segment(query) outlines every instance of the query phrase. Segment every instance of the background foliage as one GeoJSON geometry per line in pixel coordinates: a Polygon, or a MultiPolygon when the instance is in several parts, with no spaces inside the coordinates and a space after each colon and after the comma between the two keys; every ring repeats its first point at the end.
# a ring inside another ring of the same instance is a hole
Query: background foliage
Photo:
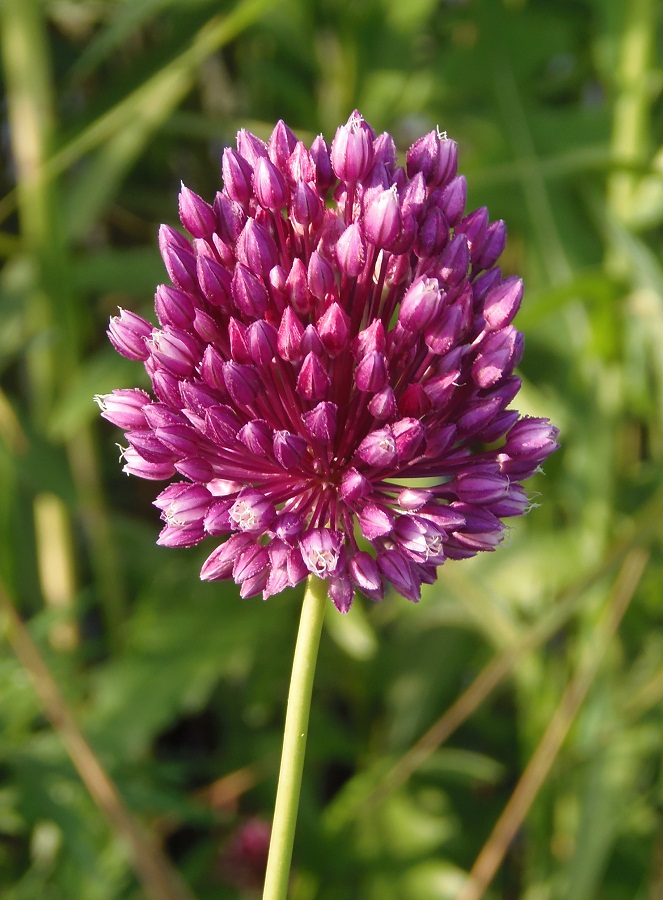
{"type": "Polygon", "coordinates": [[[295,861],[293,900],[442,900],[459,896],[473,868],[479,896],[533,900],[625,900],[663,897],[663,665],[661,520],[663,440],[663,126],[660,7],[654,0],[447,0],[278,0],[5,0],[0,6],[5,107],[0,293],[0,610],[5,639],[0,648],[0,890],[5,900],[251,897],[260,881],[261,831],[273,804],[286,691],[300,595],[240,602],[233,585],[199,583],[198,568],[207,551],[157,549],[153,486],[120,475],[113,428],[98,420],[92,395],[136,383],[140,369],[112,352],[103,332],[118,304],[151,317],[153,290],[164,274],[155,244],[158,222],[175,223],[179,180],[209,199],[220,186],[220,152],[243,126],[266,138],[280,116],[303,137],[332,133],[356,106],[376,128],[391,130],[402,149],[437,124],[457,140],[472,207],[485,204],[510,227],[505,269],[525,275],[527,292],[518,323],[527,335],[522,406],[561,425],[563,448],[530,485],[541,503],[495,555],[446,565],[417,608],[396,597],[376,606],[359,601],[346,619],[331,610],[321,652],[295,861]]]}

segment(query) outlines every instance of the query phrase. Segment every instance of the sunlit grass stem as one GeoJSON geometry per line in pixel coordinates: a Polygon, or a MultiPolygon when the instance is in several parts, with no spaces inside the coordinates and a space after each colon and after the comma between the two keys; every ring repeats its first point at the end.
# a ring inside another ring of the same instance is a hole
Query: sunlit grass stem
{"type": "Polygon", "coordinates": [[[281,763],[263,896],[263,900],[284,900],[287,895],[291,861],[306,746],[312,690],[318,650],[327,600],[327,583],[310,575],[307,582],[294,656],[285,723],[281,763]]]}
{"type": "MultiPolygon", "coordinates": [[[[46,19],[39,4],[31,0],[0,6],[3,59],[10,126],[11,147],[17,176],[17,194],[22,246],[31,269],[32,284],[27,296],[26,325],[30,338],[26,352],[26,370],[30,394],[29,411],[34,428],[49,441],[53,436],[53,415],[80,373],[82,308],[71,275],[71,248],[67,243],[57,182],[48,171],[55,120],[54,86],[48,51],[46,19]]],[[[117,645],[126,610],[120,571],[104,500],[97,456],[90,429],[81,426],[56,437],[63,438],[70,458],[70,468],[91,552],[91,559],[110,644],[117,645]]],[[[72,573],[64,595],[73,598],[75,563],[69,535],[71,529],[66,506],[61,502],[57,530],[49,547],[50,568],[72,573]],[[57,565],[52,564],[58,549],[57,565]]]]}
{"type": "Polygon", "coordinates": [[[617,68],[615,75],[617,94],[614,105],[611,151],[614,159],[626,167],[614,169],[608,182],[607,199],[609,211],[622,222],[627,222],[631,214],[634,191],[640,175],[627,167],[644,164],[649,150],[651,82],[650,76],[656,29],[657,5],[654,0],[632,0],[624,6],[624,21],[617,68]]]}

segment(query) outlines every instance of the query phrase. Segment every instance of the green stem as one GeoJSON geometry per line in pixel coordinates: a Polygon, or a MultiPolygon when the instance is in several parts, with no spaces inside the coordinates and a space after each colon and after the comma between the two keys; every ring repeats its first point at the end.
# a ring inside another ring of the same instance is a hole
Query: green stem
{"type": "Polygon", "coordinates": [[[285,723],[281,762],[263,896],[263,900],[286,900],[306,745],[312,689],[318,649],[327,599],[327,583],[311,575],[307,582],[294,656],[285,723]]]}
{"type": "MultiPolygon", "coordinates": [[[[646,164],[649,151],[652,98],[651,83],[658,5],[654,0],[630,0],[624,7],[624,19],[622,24],[620,54],[615,77],[616,97],[614,104],[611,144],[611,155],[616,165],[608,180],[606,197],[608,213],[621,225],[630,226],[637,198],[637,188],[642,182],[642,175],[636,170],[646,164]]],[[[631,274],[632,263],[621,242],[613,237],[606,256],[607,269],[614,275],[623,278],[631,274]]]]}

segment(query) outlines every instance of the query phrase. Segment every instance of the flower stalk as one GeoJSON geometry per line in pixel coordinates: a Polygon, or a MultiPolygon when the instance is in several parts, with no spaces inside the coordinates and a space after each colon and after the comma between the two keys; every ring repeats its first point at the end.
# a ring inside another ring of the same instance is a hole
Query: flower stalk
{"type": "Polygon", "coordinates": [[[263,900],[285,900],[287,892],[307,738],[312,689],[327,597],[326,583],[310,574],[307,581],[295,650],[287,707],[280,769],[263,896],[263,900]]]}

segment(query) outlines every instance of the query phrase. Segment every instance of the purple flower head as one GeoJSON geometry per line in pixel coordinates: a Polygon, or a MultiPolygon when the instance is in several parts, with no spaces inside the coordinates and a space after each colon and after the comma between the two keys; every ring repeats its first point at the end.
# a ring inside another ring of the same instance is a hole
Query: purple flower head
{"type": "Polygon", "coordinates": [[[413,144],[400,167],[390,135],[378,136],[356,111],[328,145],[320,136],[307,149],[281,121],[266,144],[244,130],[222,159],[224,186],[211,205],[183,185],[179,215],[192,240],[163,225],[159,243],[171,284],[156,289],[157,328],[127,310],[110,321],[109,336],[118,353],[144,363],[154,391],[123,390],[98,398],[103,416],[126,431],[125,471],[152,480],[174,479],[154,501],[165,523],[158,543],[179,548],[219,537],[200,574],[206,580],[234,578],[243,597],[259,593],[267,597],[313,574],[327,581],[329,597],[343,613],[357,590],[378,601],[389,586],[413,602],[447,558],[460,559],[495,548],[504,535],[503,518],[526,513],[529,501],[520,483],[533,474],[556,448],[557,429],[547,420],[522,417],[510,406],[521,384],[513,372],[523,352],[523,338],[512,323],[522,298],[522,282],[514,276],[504,278],[497,262],[507,236],[501,219],[491,223],[486,209],[465,213],[466,180],[457,174],[457,145],[435,130],[413,144]]]}

